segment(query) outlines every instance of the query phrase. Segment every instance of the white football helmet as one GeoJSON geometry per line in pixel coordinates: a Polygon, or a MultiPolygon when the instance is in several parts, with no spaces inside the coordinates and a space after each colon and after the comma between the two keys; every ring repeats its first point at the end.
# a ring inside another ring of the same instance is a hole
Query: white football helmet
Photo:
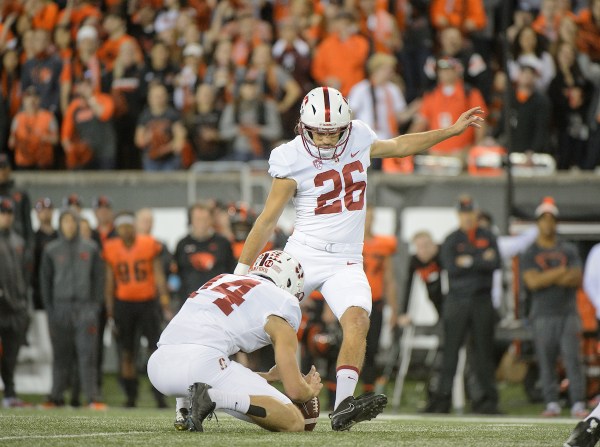
{"type": "Polygon", "coordinates": [[[338,90],[330,87],[319,87],[312,90],[304,97],[300,110],[300,119],[298,125],[298,132],[301,136],[305,148],[311,156],[321,159],[333,159],[339,157],[345,150],[351,131],[352,112],[347,101],[338,90]],[[339,139],[335,144],[326,146],[318,146],[313,139],[313,132],[324,134],[339,134],[339,139]]]}
{"type": "Polygon", "coordinates": [[[304,285],[304,272],[299,262],[288,253],[278,250],[271,250],[260,254],[247,273],[265,277],[271,280],[278,287],[292,294],[300,301],[303,299],[304,295],[303,289],[304,285]]]}

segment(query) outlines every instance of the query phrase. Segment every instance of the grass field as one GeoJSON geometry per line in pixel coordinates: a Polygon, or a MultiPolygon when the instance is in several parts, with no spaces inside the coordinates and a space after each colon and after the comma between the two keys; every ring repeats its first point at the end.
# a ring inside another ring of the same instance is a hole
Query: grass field
{"type": "Polygon", "coordinates": [[[322,446],[403,446],[496,447],[523,446],[534,447],[561,446],[573,427],[574,421],[567,419],[549,421],[540,419],[507,417],[484,418],[468,417],[433,417],[384,415],[372,421],[358,424],[349,432],[332,432],[327,417],[322,417],[313,433],[269,433],[254,426],[223,415],[218,423],[214,420],[205,422],[205,433],[177,432],[172,428],[172,411],[147,409],[128,410],[112,409],[104,413],[92,412],[88,410],[17,410],[0,412],[0,446],[142,446],[146,447],[159,446],[284,446],[288,447],[313,445],[322,446]]]}
{"type": "MultiPolygon", "coordinates": [[[[416,409],[422,402],[422,382],[408,382],[399,415],[388,410],[375,420],[356,425],[350,432],[338,433],[331,431],[326,409],[322,411],[321,418],[314,432],[290,434],[271,433],[219,413],[219,423],[213,420],[205,422],[205,433],[176,432],[172,426],[174,410],[155,410],[146,382],[143,387],[138,409],[121,409],[122,398],[114,377],[108,376],[105,381],[105,396],[110,408],[104,412],[95,412],[90,410],[66,408],[49,410],[31,409],[0,410],[0,446],[103,446],[137,446],[152,447],[189,446],[248,446],[305,447],[309,445],[326,446],[409,446],[496,447],[523,446],[534,447],[561,446],[577,421],[565,418],[549,420],[537,417],[543,406],[528,403],[520,385],[504,385],[500,386],[502,410],[508,415],[496,417],[485,417],[452,415],[444,417],[418,415],[416,409]]],[[[22,396],[34,404],[43,402],[43,396],[22,396]]]]}

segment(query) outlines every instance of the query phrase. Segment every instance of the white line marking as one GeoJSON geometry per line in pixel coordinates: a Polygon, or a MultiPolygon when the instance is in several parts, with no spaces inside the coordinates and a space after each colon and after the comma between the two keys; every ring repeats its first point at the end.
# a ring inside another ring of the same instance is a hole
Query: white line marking
{"type": "Polygon", "coordinates": [[[123,435],[128,435],[151,434],[156,432],[150,431],[129,431],[127,432],[111,432],[89,433],[85,434],[59,435],[33,435],[11,436],[0,437],[0,441],[14,440],[29,439],[46,439],[50,438],[55,439],[81,438],[88,437],[106,436],[123,435]]]}

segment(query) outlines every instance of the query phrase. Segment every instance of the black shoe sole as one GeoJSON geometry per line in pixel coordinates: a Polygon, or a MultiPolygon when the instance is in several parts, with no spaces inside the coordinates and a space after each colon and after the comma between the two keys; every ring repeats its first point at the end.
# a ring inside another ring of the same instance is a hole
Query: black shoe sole
{"type": "Polygon", "coordinates": [[[335,431],[347,431],[357,423],[370,420],[374,418],[382,412],[387,404],[387,396],[379,394],[381,395],[377,395],[369,396],[366,402],[360,402],[357,407],[358,412],[347,420],[338,422],[334,421],[335,415],[332,419],[332,429],[335,431]]]}

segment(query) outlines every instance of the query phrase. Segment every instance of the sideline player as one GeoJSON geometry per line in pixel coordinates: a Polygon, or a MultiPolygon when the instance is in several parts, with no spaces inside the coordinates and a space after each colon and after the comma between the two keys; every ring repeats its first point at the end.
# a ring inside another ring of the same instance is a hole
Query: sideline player
{"type": "Polygon", "coordinates": [[[294,231],[283,250],[296,257],[305,268],[306,276],[304,291],[307,296],[315,289],[320,290],[342,326],[343,340],[337,362],[337,375],[336,398],[331,420],[333,431],[346,430],[358,422],[370,419],[383,410],[387,402],[385,395],[363,395],[357,400],[353,396],[364,359],[371,306],[371,291],[364,272],[362,256],[366,205],[367,170],[372,158],[404,157],[416,154],[440,142],[464,132],[469,126],[480,127],[482,108],[476,107],[464,112],[454,124],[448,128],[400,136],[385,140],[378,140],[373,130],[360,120],[352,120],[350,107],[339,91],[329,87],[318,87],[309,92],[302,101],[297,129],[299,134],[295,139],[274,149],[270,154],[269,172],[274,178],[265,206],[249,235],[235,270],[235,274],[244,274],[270,237],[287,203],[293,198],[296,212],[294,231]]]}
{"type": "Polygon", "coordinates": [[[262,253],[245,276],[226,274],[216,276],[190,295],[179,312],[164,330],[158,343],[159,347],[148,361],[148,375],[153,385],[164,394],[178,397],[175,427],[179,430],[203,431],[202,421],[216,409],[220,409],[242,420],[252,422],[271,431],[304,431],[305,419],[293,402],[303,403],[318,395],[322,387],[320,376],[313,366],[306,376],[302,377],[296,360],[297,342],[296,334],[301,320],[300,301],[303,297],[304,274],[301,266],[290,254],[274,250],[262,253]],[[236,362],[229,360],[229,356],[241,351],[248,353],[271,344],[274,348],[276,365],[267,373],[256,373],[236,362]],[[268,383],[279,380],[283,382],[284,394],[268,383]]]}

